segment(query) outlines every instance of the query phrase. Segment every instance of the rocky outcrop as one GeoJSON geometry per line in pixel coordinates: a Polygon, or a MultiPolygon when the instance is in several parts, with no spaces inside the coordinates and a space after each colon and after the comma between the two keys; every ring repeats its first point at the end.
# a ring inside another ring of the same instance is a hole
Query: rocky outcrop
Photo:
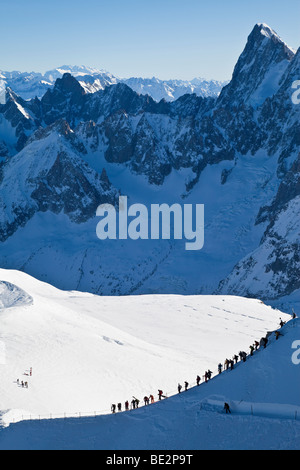
{"type": "MultiPolygon", "coordinates": [[[[210,219],[209,230],[215,227],[218,237],[211,233],[209,248],[215,261],[214,247],[221,257],[231,247],[220,277],[214,276],[214,283],[225,277],[218,291],[230,294],[278,297],[296,290],[299,276],[299,232],[297,212],[299,208],[299,137],[300,107],[292,102],[292,83],[300,77],[300,50],[296,53],[287,46],[271,28],[259,23],[254,28],[236,65],[231,82],[223,89],[219,97],[200,97],[195,94],[187,94],[174,101],[157,101],[148,96],[137,93],[124,83],[107,84],[92,94],[80,80],[67,73],[59,75],[55,83],[42,98],[25,102],[10,90],[6,105],[0,106],[0,202],[0,238],[6,241],[38,213],[64,214],[75,224],[88,223],[94,215],[97,205],[103,202],[115,202],[118,192],[109,182],[114,176],[119,183],[123,174],[148,188],[150,194],[159,194],[166,186],[177,202],[189,197],[194,201],[206,197],[210,211],[217,213],[210,219]],[[184,183],[172,193],[166,183],[183,180],[184,183]],[[229,236],[230,224],[234,224],[236,230],[229,236]],[[222,226],[225,217],[225,235],[222,239],[222,226]]],[[[86,266],[93,265],[92,254],[84,254],[86,266]]],[[[155,259],[151,257],[151,273],[158,271],[155,259]]],[[[187,285],[195,279],[182,279],[177,284],[187,285]]],[[[120,286],[127,276],[121,277],[113,280],[120,286]]],[[[170,279],[169,273],[163,272],[162,279],[170,279]]],[[[157,258],[164,259],[158,246],[157,258]]],[[[101,291],[101,283],[96,275],[98,284],[97,291],[101,291]]],[[[82,272],[82,285],[87,286],[82,272]]],[[[109,291],[110,276],[105,292],[109,291]]],[[[129,192],[128,181],[123,182],[129,192]]],[[[181,276],[189,276],[186,269],[181,276]]],[[[114,262],[119,256],[114,252],[114,262]]],[[[109,273],[115,273],[112,265],[109,273]]],[[[102,266],[103,277],[106,267],[102,266]]]]}
{"type": "Polygon", "coordinates": [[[82,158],[73,142],[73,138],[69,136],[70,131],[67,123],[61,122],[59,126],[37,131],[36,138],[32,138],[24,150],[9,160],[9,162],[1,167],[1,191],[2,195],[0,203],[0,238],[2,242],[13,235],[19,228],[24,226],[38,212],[45,212],[49,211],[55,214],[64,213],[73,222],[79,224],[83,223],[95,216],[97,207],[101,204],[108,203],[117,206],[119,193],[111,184],[104,170],[100,175],[92,170],[82,158]]]}
{"type": "Polygon", "coordinates": [[[257,219],[257,224],[265,223],[267,226],[259,247],[235,266],[231,274],[220,284],[218,292],[236,294],[240,295],[272,299],[277,299],[288,295],[300,288],[300,221],[299,217],[300,209],[300,153],[297,159],[280,184],[278,191],[271,205],[261,209],[257,219]]]}

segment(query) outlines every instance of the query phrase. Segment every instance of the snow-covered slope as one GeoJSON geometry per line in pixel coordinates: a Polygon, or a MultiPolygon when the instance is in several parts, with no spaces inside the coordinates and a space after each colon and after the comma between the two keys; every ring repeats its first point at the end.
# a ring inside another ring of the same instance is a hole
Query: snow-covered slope
{"type": "Polygon", "coordinates": [[[128,400],[135,396],[142,400],[145,395],[155,394],[160,387],[168,394],[175,394],[178,382],[186,380],[191,384],[195,382],[197,374],[203,375],[208,368],[216,372],[218,363],[242,350],[248,351],[251,344],[278,327],[280,317],[286,320],[290,317],[265,305],[261,301],[225,296],[173,296],[99,297],[85,293],[60,291],[21,272],[0,270],[0,278],[9,288],[4,290],[4,309],[0,310],[0,341],[5,347],[5,362],[0,367],[0,407],[3,423],[7,424],[31,417],[60,417],[99,413],[110,413],[110,403],[128,400]],[[17,379],[29,382],[29,389],[17,385],[17,379]],[[30,368],[34,371],[32,376],[28,376],[30,368]]]}
{"type": "Polygon", "coordinates": [[[282,305],[285,301],[284,298],[294,292],[291,300],[294,306],[299,305],[300,301],[299,293],[300,285],[299,275],[300,267],[300,221],[298,216],[300,209],[300,153],[289,172],[287,172],[280,185],[276,196],[270,204],[261,209],[256,224],[267,222],[267,227],[258,248],[239,262],[230,275],[221,283],[219,291],[224,293],[229,290],[233,293],[239,292],[239,295],[258,296],[267,291],[271,300],[279,296],[283,298],[282,305]]]}
{"type": "Polygon", "coordinates": [[[17,286],[33,298],[33,303],[18,304],[0,312],[1,342],[5,344],[6,360],[0,367],[0,407],[4,428],[0,429],[0,449],[162,449],[295,449],[299,446],[300,430],[299,414],[300,410],[299,390],[300,380],[297,368],[297,351],[293,345],[299,338],[299,320],[288,321],[277,342],[271,333],[266,350],[261,348],[244,362],[238,362],[233,369],[216,376],[216,365],[242,350],[249,352],[249,346],[268,332],[278,328],[279,318],[290,320],[289,316],[268,307],[256,300],[222,296],[213,297],[149,296],[118,298],[100,298],[89,294],[59,291],[20,272],[0,270],[0,277],[7,283],[17,286]],[[142,401],[144,396],[153,393],[156,399],[159,387],[170,396],[167,400],[133,411],[110,415],[110,404],[130,400],[135,396],[142,401]],[[177,395],[177,384],[187,380],[194,387],[197,374],[203,375],[209,367],[214,373],[213,380],[177,395]],[[230,403],[232,414],[228,417],[223,411],[224,401],[230,403]],[[17,379],[29,382],[26,389],[17,384],[17,379]],[[32,377],[28,374],[32,366],[32,377]]]}

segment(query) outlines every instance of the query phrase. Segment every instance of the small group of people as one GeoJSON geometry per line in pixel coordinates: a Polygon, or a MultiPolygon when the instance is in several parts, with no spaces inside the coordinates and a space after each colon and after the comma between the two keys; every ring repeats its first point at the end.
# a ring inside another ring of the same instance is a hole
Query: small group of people
{"type": "Polygon", "coordinates": [[[230,359],[226,358],[226,360],[224,362],[224,367],[221,362],[220,364],[219,362],[218,367],[218,372],[220,375],[223,371],[224,368],[224,370],[228,370],[230,367],[231,371],[234,367],[234,361],[237,362],[238,358],[239,357],[235,355],[234,357],[233,355],[233,359],[230,359]]]}
{"type": "Polygon", "coordinates": [[[206,383],[211,379],[213,373],[208,368],[208,372],[207,370],[204,375],[204,379],[206,383]]]}
{"type": "MultiPolygon", "coordinates": [[[[178,384],[178,388],[177,386],[178,393],[181,393],[183,387],[182,386],[179,382],[178,384]]],[[[184,383],[184,390],[187,391],[189,386],[189,384],[186,380],[184,383]]]]}
{"type": "MultiPolygon", "coordinates": [[[[18,378],[16,382],[17,384],[17,385],[23,388],[27,388],[27,390],[29,386],[27,381],[22,381],[24,380],[20,381],[18,378]]],[[[29,370],[29,371],[24,372],[23,376],[30,376],[31,378],[32,374],[32,366],[29,370]]]]}
{"type": "Polygon", "coordinates": [[[22,387],[23,388],[28,388],[28,382],[26,381],[27,382],[22,381],[20,382],[18,378],[17,381],[17,385],[22,387]]]}
{"type": "MultiPolygon", "coordinates": [[[[140,400],[137,398],[133,396],[131,401],[130,403],[127,399],[125,402],[124,408],[126,412],[127,411],[139,408],[140,400]]],[[[152,405],[155,401],[154,397],[151,393],[149,396],[145,396],[143,399],[145,406],[149,405],[151,403],[152,405]]],[[[117,405],[112,403],[111,408],[112,413],[116,413],[116,411],[121,412],[122,410],[122,403],[119,402],[117,405]]],[[[163,396],[165,398],[162,391],[160,390],[158,392],[159,399],[160,401],[163,396]]]]}
{"type": "MultiPolygon", "coordinates": [[[[218,369],[219,374],[221,374],[223,370],[233,370],[235,365],[236,363],[237,365],[239,358],[241,362],[246,362],[248,354],[244,351],[240,351],[238,355],[235,354],[231,359],[226,358],[224,362],[224,366],[220,363],[219,362],[218,369]]],[[[249,346],[250,352],[250,356],[253,356],[254,351],[257,351],[259,347],[267,348],[266,347],[268,343],[268,339],[267,336],[261,339],[260,342],[256,341],[253,344],[249,346]]],[[[276,336],[276,331],[275,334],[276,336]]]]}

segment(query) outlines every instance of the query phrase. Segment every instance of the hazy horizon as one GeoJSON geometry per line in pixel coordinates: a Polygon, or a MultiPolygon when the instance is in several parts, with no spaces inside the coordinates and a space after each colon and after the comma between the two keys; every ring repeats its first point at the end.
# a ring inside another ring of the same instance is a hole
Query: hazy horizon
{"type": "Polygon", "coordinates": [[[299,22],[300,10],[300,2],[296,0],[288,0],[283,4],[280,0],[250,1],[232,0],[228,2],[217,0],[212,4],[201,0],[187,0],[183,3],[179,0],[152,0],[151,4],[138,0],[111,0],[107,2],[103,0],[87,0],[83,3],[77,0],[52,0],[51,4],[34,0],[1,0],[0,13],[3,19],[0,32],[0,39],[3,46],[0,67],[2,71],[43,72],[65,65],[83,65],[107,71],[120,78],[138,77],[147,78],[190,80],[199,77],[221,81],[230,80],[235,64],[245,45],[248,36],[256,23],[267,23],[291,48],[298,49],[300,42],[299,22]]]}

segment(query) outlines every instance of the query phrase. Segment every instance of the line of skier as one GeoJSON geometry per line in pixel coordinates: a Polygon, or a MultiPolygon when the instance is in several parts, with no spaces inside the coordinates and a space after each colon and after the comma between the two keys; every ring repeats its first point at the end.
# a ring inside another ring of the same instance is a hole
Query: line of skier
{"type": "MultiPolygon", "coordinates": [[[[125,412],[130,410],[139,408],[140,400],[137,398],[133,396],[131,401],[130,402],[127,400],[124,405],[125,412]]],[[[120,402],[117,404],[113,404],[111,405],[111,409],[112,413],[121,412],[122,410],[122,403],[120,402]]],[[[143,400],[145,406],[149,405],[151,403],[152,405],[155,401],[154,397],[151,393],[150,396],[145,396],[143,400]]],[[[159,399],[160,401],[162,397],[166,397],[162,395],[163,393],[160,389],[159,391],[159,399]]]]}
{"type": "MultiPolygon", "coordinates": [[[[220,374],[226,370],[233,370],[236,363],[237,365],[239,358],[241,362],[246,362],[248,356],[245,351],[240,351],[238,355],[235,354],[232,359],[225,358],[224,365],[221,363],[218,364],[218,373],[220,374]]],[[[269,341],[268,336],[271,334],[269,333],[259,341],[255,341],[252,345],[249,346],[250,351],[249,356],[253,356],[254,352],[261,348],[265,349],[269,341]]],[[[127,411],[138,408],[140,401],[136,398],[134,396],[130,403],[127,400],[125,403],[125,411],[127,411]]],[[[143,400],[145,406],[155,403],[154,396],[150,395],[149,397],[145,396],[143,400]]],[[[203,381],[206,383],[212,378],[213,372],[208,369],[203,376],[203,381]]],[[[111,406],[112,413],[121,412],[122,410],[122,404],[118,403],[111,406]]],[[[164,395],[162,390],[158,390],[158,401],[162,400],[163,398],[167,398],[167,395],[164,395]]],[[[280,331],[276,330],[274,333],[275,335],[275,339],[278,340],[280,336],[284,336],[280,331]]],[[[179,382],[178,384],[177,390],[179,394],[183,391],[183,387],[179,382]]],[[[199,386],[201,382],[201,377],[197,374],[196,381],[196,385],[199,386]]],[[[184,384],[184,391],[187,391],[189,388],[189,382],[185,381],[184,384]]],[[[230,412],[229,405],[226,403],[224,407],[226,411],[226,413],[230,412]]],[[[280,329],[286,324],[280,317],[280,329]]],[[[296,318],[296,315],[293,315],[293,318],[296,318]]]]}

